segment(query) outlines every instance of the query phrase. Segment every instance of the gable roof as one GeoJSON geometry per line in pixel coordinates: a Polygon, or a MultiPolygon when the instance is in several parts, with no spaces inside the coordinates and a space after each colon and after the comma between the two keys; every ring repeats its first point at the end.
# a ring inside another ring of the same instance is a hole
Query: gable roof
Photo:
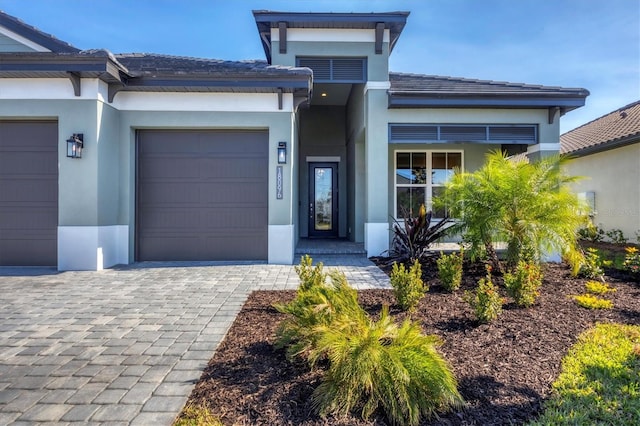
{"type": "Polygon", "coordinates": [[[560,139],[561,147],[560,153],[569,154],[580,156],[615,148],[633,143],[640,143],[640,100],[616,110],[561,135],[560,139]]]}
{"type": "Polygon", "coordinates": [[[390,82],[389,97],[389,107],[394,108],[454,107],[531,108],[547,108],[558,107],[562,113],[584,106],[586,97],[590,94],[588,90],[581,88],[570,88],[481,80],[453,77],[390,72],[389,77],[390,82]]]}
{"type": "Polygon", "coordinates": [[[254,10],[253,14],[268,62],[271,63],[271,28],[279,28],[279,24],[284,23],[287,28],[313,28],[336,29],[376,29],[377,24],[382,23],[385,29],[390,30],[390,41],[389,51],[392,51],[405,25],[410,12],[402,11],[374,13],[311,13],[289,12],[280,12],[265,10],[254,10]]]}
{"type": "Polygon", "coordinates": [[[55,53],[70,53],[79,52],[79,49],[65,42],[58,39],[52,35],[43,32],[36,28],[25,23],[17,18],[0,11],[0,27],[3,27],[15,34],[26,39],[55,53]]]}

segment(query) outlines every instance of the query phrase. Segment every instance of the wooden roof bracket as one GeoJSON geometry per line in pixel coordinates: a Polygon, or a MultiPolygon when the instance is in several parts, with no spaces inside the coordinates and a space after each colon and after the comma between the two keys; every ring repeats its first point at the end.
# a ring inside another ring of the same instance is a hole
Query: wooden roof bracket
{"type": "Polygon", "coordinates": [[[550,107],[548,110],[548,124],[552,124],[555,122],[556,118],[560,116],[560,107],[550,107]]]}
{"type": "Polygon", "coordinates": [[[278,22],[279,34],[279,53],[282,54],[286,54],[287,52],[287,23],[285,22],[278,22]]]}
{"type": "Polygon", "coordinates": [[[277,90],[278,100],[278,109],[281,110],[283,109],[283,90],[282,88],[278,88],[277,90]]]}
{"type": "Polygon", "coordinates": [[[72,72],[70,71],[68,72],[67,73],[68,77],[70,80],[73,87],[75,97],[80,97],[81,95],[81,78],[80,73],[76,72],[72,72]]]}
{"type": "Polygon", "coordinates": [[[375,54],[382,54],[382,50],[384,35],[385,24],[382,22],[378,22],[377,24],[376,22],[375,33],[375,54]]]}

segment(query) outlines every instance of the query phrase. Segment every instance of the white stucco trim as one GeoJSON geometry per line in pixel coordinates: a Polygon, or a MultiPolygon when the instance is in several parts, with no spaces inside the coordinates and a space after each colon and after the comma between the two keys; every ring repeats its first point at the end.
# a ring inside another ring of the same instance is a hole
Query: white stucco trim
{"type": "MultiPolygon", "coordinates": [[[[315,29],[307,28],[287,28],[287,41],[295,42],[299,41],[306,42],[364,42],[371,43],[375,42],[375,29],[325,29],[319,28],[315,29]]],[[[271,41],[279,41],[279,28],[271,28],[271,41]]],[[[383,42],[389,42],[390,38],[390,33],[388,29],[384,29],[383,42]]]]}
{"type": "Polygon", "coordinates": [[[367,256],[379,256],[385,251],[389,249],[389,224],[385,222],[383,223],[365,223],[365,228],[364,243],[367,256]]]}
{"type": "Polygon", "coordinates": [[[338,156],[307,156],[306,158],[306,162],[340,162],[341,158],[338,156]]]}
{"type": "Polygon", "coordinates": [[[15,33],[4,27],[0,27],[0,34],[4,35],[9,38],[25,46],[38,52],[50,52],[52,51],[34,42],[15,33]]]}
{"type": "Polygon", "coordinates": [[[268,264],[284,264],[289,265],[293,264],[295,247],[296,242],[295,237],[295,229],[294,225],[268,225],[268,264]]]}
{"type": "Polygon", "coordinates": [[[368,81],[365,85],[364,90],[365,94],[368,90],[386,90],[390,89],[391,85],[390,81],[368,81]]]}
{"type": "Polygon", "coordinates": [[[58,226],[58,269],[62,271],[71,270],[101,270],[115,265],[128,263],[129,253],[129,225],[114,225],[110,226],[58,226]]]}
{"type": "Polygon", "coordinates": [[[8,78],[4,78],[0,80],[0,99],[70,99],[75,98],[72,84],[69,79],[59,78],[61,79],[43,78],[28,79],[8,78]]]}
{"type": "Polygon", "coordinates": [[[135,111],[210,111],[233,112],[293,112],[293,95],[289,93],[283,94],[283,110],[278,109],[278,95],[274,93],[161,93],[139,92],[119,92],[115,97],[112,106],[120,110],[135,111]]]}
{"type": "Polygon", "coordinates": [[[561,147],[560,143],[539,143],[541,144],[530,145],[527,149],[527,153],[533,153],[543,151],[554,151],[559,152],[561,147]]]}

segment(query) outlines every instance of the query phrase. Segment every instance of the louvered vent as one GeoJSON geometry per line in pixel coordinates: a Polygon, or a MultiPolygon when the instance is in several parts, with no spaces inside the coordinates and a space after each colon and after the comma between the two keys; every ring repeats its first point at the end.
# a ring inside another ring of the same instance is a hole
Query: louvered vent
{"type": "Polygon", "coordinates": [[[438,141],[438,130],[437,126],[407,125],[393,125],[390,130],[391,136],[390,134],[391,140],[399,142],[409,142],[434,141],[438,141]]]}
{"type": "Polygon", "coordinates": [[[537,126],[533,125],[481,125],[415,124],[389,124],[389,143],[436,143],[459,142],[467,142],[501,144],[537,144],[537,126]]]}
{"type": "Polygon", "coordinates": [[[301,67],[307,67],[313,70],[314,76],[314,81],[321,83],[331,82],[344,83],[355,83],[366,82],[366,60],[362,58],[297,58],[297,65],[301,67]]]}
{"type": "Polygon", "coordinates": [[[536,139],[536,128],[532,126],[489,126],[489,139],[495,141],[530,143],[535,143],[536,139]]]}
{"type": "Polygon", "coordinates": [[[441,126],[440,140],[445,141],[487,141],[486,126],[441,126]]]}

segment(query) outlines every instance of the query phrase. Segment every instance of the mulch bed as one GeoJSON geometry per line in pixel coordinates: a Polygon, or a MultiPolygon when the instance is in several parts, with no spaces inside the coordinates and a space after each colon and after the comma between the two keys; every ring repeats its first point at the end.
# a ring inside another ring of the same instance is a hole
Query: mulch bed
{"type": "MultiPolygon", "coordinates": [[[[559,375],[561,361],[578,335],[598,322],[613,322],[640,325],[640,285],[623,274],[607,277],[607,281],[618,290],[609,297],[616,306],[611,310],[592,311],[579,307],[570,296],[583,293],[585,280],[571,278],[567,266],[551,264],[544,266],[544,281],[540,297],[534,307],[527,309],[517,308],[509,299],[500,318],[490,325],[478,325],[469,306],[462,299],[464,290],[471,290],[485,273],[479,265],[465,265],[464,281],[461,289],[452,294],[444,292],[436,280],[434,267],[426,267],[425,277],[431,286],[412,319],[420,321],[426,334],[437,334],[444,340],[440,351],[450,363],[459,382],[459,390],[466,402],[465,408],[457,412],[444,413],[437,419],[424,420],[423,425],[476,425],[521,424],[536,417],[551,391],[551,384],[559,375]]],[[[319,418],[310,408],[310,395],[321,380],[321,372],[308,370],[304,364],[293,364],[286,360],[284,351],[273,348],[274,332],[283,316],[271,307],[273,303],[291,300],[296,294],[291,291],[261,291],[252,293],[206,369],[190,398],[190,403],[205,404],[227,425],[386,425],[383,415],[364,421],[357,418],[319,418]]],[[[389,305],[391,313],[399,320],[406,316],[398,309],[391,290],[367,290],[359,292],[359,301],[372,315],[378,313],[383,305],[389,305]]],[[[494,282],[502,284],[501,277],[496,277],[494,282]]]]}

